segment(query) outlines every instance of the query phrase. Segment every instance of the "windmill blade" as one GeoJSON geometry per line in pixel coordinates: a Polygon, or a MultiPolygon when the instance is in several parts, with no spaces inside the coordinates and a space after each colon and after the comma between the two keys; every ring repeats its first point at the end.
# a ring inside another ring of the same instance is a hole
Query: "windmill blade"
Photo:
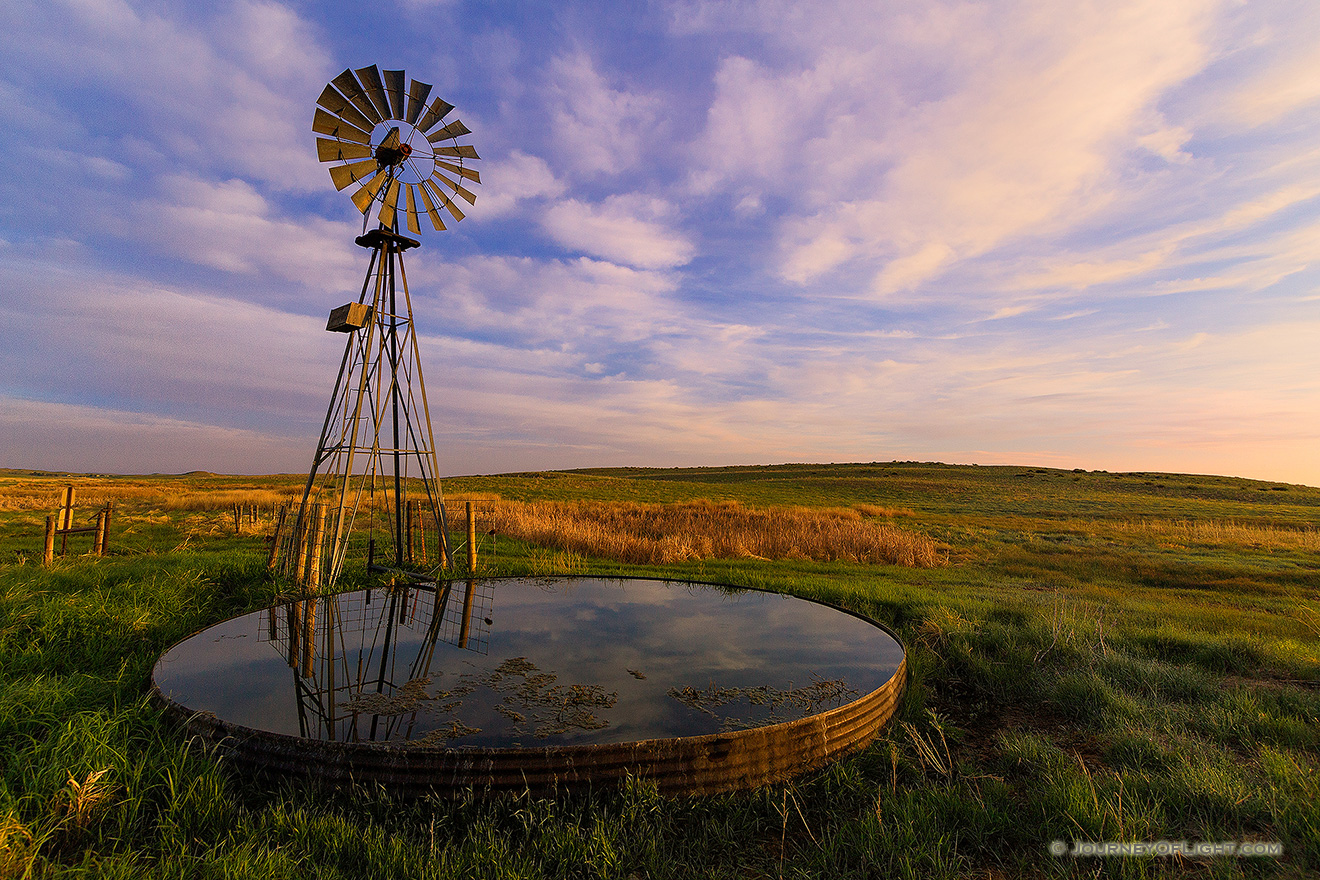
{"type": "Polygon", "coordinates": [[[406,219],[409,230],[416,234],[421,233],[416,206],[416,201],[412,184],[405,185],[406,199],[406,219]]]}
{"type": "Polygon", "coordinates": [[[439,171],[434,171],[433,176],[434,178],[444,183],[452,189],[461,197],[471,205],[475,205],[476,196],[465,188],[459,183],[450,179],[439,173],[439,171]]]}
{"type": "Polygon", "coordinates": [[[403,119],[405,114],[404,92],[405,80],[405,70],[384,70],[383,75],[387,94],[390,102],[391,112],[391,119],[403,119]]]}
{"type": "Polygon", "coordinates": [[[390,185],[383,200],[378,216],[381,223],[386,227],[392,229],[395,223],[400,185],[400,181],[396,178],[392,178],[390,185]]]}
{"type": "Polygon", "coordinates": [[[323,110],[317,109],[314,114],[313,131],[340,139],[369,145],[371,141],[371,134],[351,125],[342,119],[323,110]]]}
{"type": "Polygon", "coordinates": [[[458,145],[460,146],[440,147],[435,147],[434,152],[436,155],[440,155],[463,158],[478,159],[480,158],[473,147],[469,145],[458,145]]]}
{"type": "Polygon", "coordinates": [[[353,106],[374,125],[382,121],[382,118],[368,97],[352,71],[347,69],[330,82],[353,104],[353,106]]]}
{"type": "Polygon", "coordinates": [[[424,133],[436,124],[449,112],[454,109],[453,105],[437,97],[430,107],[418,122],[416,127],[424,133]]]}
{"type": "Polygon", "coordinates": [[[356,72],[364,90],[383,119],[392,117],[379,70],[374,64],[368,67],[357,69],[356,72]]]}
{"type": "Polygon", "coordinates": [[[440,217],[438,212],[435,207],[425,186],[419,184],[419,191],[423,200],[427,214],[431,221],[436,231],[444,231],[446,228],[440,217]]]}
{"type": "Polygon", "coordinates": [[[461,221],[465,216],[439,188],[430,180],[430,179],[423,181],[423,186],[430,190],[432,196],[444,206],[453,216],[456,221],[461,221]]]}
{"type": "Polygon", "coordinates": [[[316,103],[331,113],[339,116],[351,124],[361,129],[369,131],[375,124],[359,110],[357,106],[342,95],[331,85],[327,85],[316,103]]]}
{"type": "Polygon", "coordinates": [[[351,184],[367,179],[371,174],[378,170],[378,163],[373,159],[342,165],[332,166],[329,170],[331,176],[337,190],[341,191],[351,184]]]}
{"type": "Polygon", "coordinates": [[[366,145],[323,138],[316,138],[318,159],[323,162],[352,159],[367,158],[373,155],[371,147],[366,145]]]}
{"type": "Polygon", "coordinates": [[[427,135],[427,139],[432,143],[437,143],[442,140],[455,138],[472,132],[464,124],[461,120],[456,119],[443,128],[427,135]]]}
{"type": "Polygon", "coordinates": [[[416,126],[419,115],[425,108],[425,102],[432,88],[430,84],[414,80],[410,85],[408,96],[408,104],[406,120],[410,125],[416,126]]]}
{"type": "Polygon", "coordinates": [[[353,194],[352,200],[362,214],[367,213],[373,200],[388,177],[386,169],[379,169],[367,184],[353,194]]]}
{"type": "Polygon", "coordinates": [[[474,182],[480,185],[480,173],[474,170],[437,159],[434,161],[436,166],[474,182]]]}

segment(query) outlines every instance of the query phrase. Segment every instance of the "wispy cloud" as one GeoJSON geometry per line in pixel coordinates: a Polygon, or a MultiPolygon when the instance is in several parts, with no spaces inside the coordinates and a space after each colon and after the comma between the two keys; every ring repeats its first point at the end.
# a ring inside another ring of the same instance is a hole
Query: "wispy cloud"
{"type": "Polygon", "coordinates": [[[75,404],[115,401],[110,408],[138,407],[143,412],[172,418],[209,419],[238,426],[255,422],[311,423],[325,384],[324,365],[333,362],[342,339],[324,333],[324,318],[311,318],[236,299],[149,284],[135,278],[74,270],[35,272],[33,262],[16,261],[0,270],[0,286],[25,291],[25,298],[0,300],[0,316],[12,326],[24,326],[27,332],[13,337],[0,356],[6,378],[5,387],[23,397],[75,404]],[[53,339],[62,345],[61,369],[52,369],[48,346],[53,339]]]}
{"type": "Polygon", "coordinates": [[[115,225],[122,236],[136,238],[139,245],[167,255],[241,275],[273,277],[288,282],[347,291],[361,283],[360,251],[350,245],[358,231],[353,224],[302,216],[294,219],[281,215],[253,185],[240,179],[210,180],[180,175],[166,175],[159,179],[159,195],[134,204],[124,222],[115,225]]]}
{"type": "Polygon", "coordinates": [[[177,166],[181,160],[195,167],[240,174],[276,189],[314,189],[324,185],[313,154],[307,151],[308,97],[313,96],[331,66],[309,26],[281,4],[244,2],[220,8],[213,15],[190,19],[173,10],[144,10],[118,0],[89,3],[31,3],[19,0],[10,6],[3,44],[9,74],[30,87],[41,87],[29,79],[37,70],[61,91],[68,136],[90,144],[105,158],[135,165],[177,166]]]}
{"type": "Polygon", "coordinates": [[[499,186],[489,192],[483,191],[473,212],[476,218],[491,218],[508,214],[527,202],[557,197],[563,194],[567,188],[566,184],[557,178],[544,159],[515,150],[502,160],[486,164],[483,173],[487,178],[499,181],[499,186]]]}
{"type": "Polygon", "coordinates": [[[592,57],[585,52],[575,51],[556,58],[550,65],[547,93],[554,105],[552,133],[559,147],[562,162],[584,176],[619,173],[635,166],[641,159],[648,144],[654,142],[654,131],[661,118],[661,103],[655,96],[608,81],[597,69],[592,57]]]}
{"type": "Polygon", "coordinates": [[[29,400],[0,395],[0,460],[13,467],[64,470],[74,461],[83,472],[140,473],[181,473],[203,469],[226,473],[298,472],[310,464],[304,439],[218,424],[161,417],[136,411],[29,400]]]}
{"type": "Polygon", "coordinates": [[[660,199],[637,194],[622,194],[609,197],[600,205],[592,205],[573,199],[558,202],[548,208],[542,218],[542,226],[553,239],[565,247],[641,269],[658,269],[682,266],[691,260],[695,250],[691,242],[670,226],[675,213],[671,205],[660,199]]]}
{"type": "MultiPolygon", "coordinates": [[[[1110,200],[1131,142],[1161,129],[1156,104],[1163,91],[1202,69],[1208,57],[1202,36],[1208,17],[1203,3],[1176,2],[1152,6],[1134,3],[1076,8],[1022,3],[978,24],[977,40],[967,43],[962,27],[939,31],[949,17],[937,15],[921,32],[939,54],[961,58],[936,91],[918,103],[867,102],[864,97],[870,83],[892,65],[883,48],[852,50],[850,66],[826,46],[810,46],[811,68],[762,79],[758,89],[730,81],[720,101],[742,107],[774,103],[776,96],[799,94],[803,82],[820,83],[821,99],[852,111],[817,130],[803,125],[779,151],[794,157],[808,189],[821,195],[815,211],[784,220],[782,273],[789,280],[806,283],[846,264],[877,265],[873,290],[880,296],[911,290],[955,262],[979,256],[1015,236],[1057,234],[1072,227],[1110,200]]],[[[731,136],[720,137],[712,151],[727,152],[731,136]]]]}

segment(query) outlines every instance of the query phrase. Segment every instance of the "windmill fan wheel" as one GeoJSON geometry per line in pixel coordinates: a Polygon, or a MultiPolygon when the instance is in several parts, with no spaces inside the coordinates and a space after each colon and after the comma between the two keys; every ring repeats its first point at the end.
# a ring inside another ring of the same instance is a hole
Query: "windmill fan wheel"
{"type": "Polygon", "coordinates": [[[420,233],[419,215],[424,213],[438,232],[446,228],[440,212],[443,208],[456,223],[465,216],[453,200],[459,199],[474,205],[476,197],[464,184],[481,182],[479,172],[469,166],[480,157],[471,145],[459,143],[460,138],[472,132],[458,118],[441,125],[454,106],[438,97],[426,104],[433,86],[416,80],[408,81],[403,70],[380,70],[374,65],[355,70],[347,69],[327,84],[317,102],[313,123],[319,160],[330,164],[329,173],[337,191],[354,187],[350,198],[365,217],[373,211],[383,228],[397,229],[401,213],[409,231],[420,233]]]}

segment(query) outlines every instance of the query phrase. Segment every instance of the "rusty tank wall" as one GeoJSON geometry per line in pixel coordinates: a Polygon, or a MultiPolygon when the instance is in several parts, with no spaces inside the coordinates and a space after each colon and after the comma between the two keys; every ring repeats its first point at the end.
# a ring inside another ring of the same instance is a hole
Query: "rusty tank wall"
{"type": "Polygon", "coordinates": [[[629,775],[654,782],[663,794],[709,794],[746,789],[790,779],[865,747],[893,715],[906,683],[906,657],[886,684],[852,703],[794,721],[726,733],[608,744],[538,748],[448,748],[366,743],[325,742],[241,727],[175,703],[152,685],[153,699],[191,735],[213,745],[229,764],[243,771],[271,773],[334,785],[351,783],[378,784],[403,795],[518,792],[549,793],[617,783],[629,775]]]}

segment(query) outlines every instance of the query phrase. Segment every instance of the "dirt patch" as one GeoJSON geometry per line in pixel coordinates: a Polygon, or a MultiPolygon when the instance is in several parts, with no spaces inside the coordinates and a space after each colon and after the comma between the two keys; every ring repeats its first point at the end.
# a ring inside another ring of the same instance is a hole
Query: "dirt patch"
{"type": "Polygon", "coordinates": [[[1095,733],[1080,729],[1047,700],[1033,705],[1013,704],[1009,705],[980,703],[957,699],[954,693],[947,691],[933,700],[936,711],[950,721],[959,731],[957,741],[949,744],[955,761],[965,761],[979,767],[997,766],[1003,756],[998,736],[1003,732],[1024,731],[1043,736],[1063,751],[1076,755],[1092,773],[1106,766],[1102,759],[1103,743],[1095,733]]]}

